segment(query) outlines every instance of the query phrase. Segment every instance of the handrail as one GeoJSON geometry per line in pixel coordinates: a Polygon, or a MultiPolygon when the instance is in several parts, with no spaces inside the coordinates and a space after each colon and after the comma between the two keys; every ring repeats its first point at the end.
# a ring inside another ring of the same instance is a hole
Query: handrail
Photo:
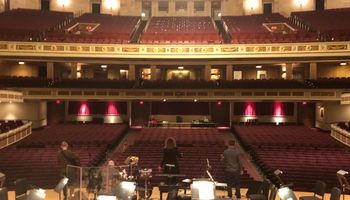
{"type": "Polygon", "coordinates": [[[32,122],[25,122],[25,124],[19,127],[8,131],[8,132],[0,134],[0,149],[4,148],[23,139],[32,133],[32,122]]]}
{"type": "Polygon", "coordinates": [[[344,144],[350,147],[350,132],[347,131],[341,128],[335,124],[331,124],[331,136],[335,139],[344,144]]]}

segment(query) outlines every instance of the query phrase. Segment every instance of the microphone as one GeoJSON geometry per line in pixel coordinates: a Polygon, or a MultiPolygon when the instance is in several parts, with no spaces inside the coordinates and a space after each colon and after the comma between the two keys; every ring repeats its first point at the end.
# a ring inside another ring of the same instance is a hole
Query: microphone
{"type": "Polygon", "coordinates": [[[211,167],[208,157],[206,160],[207,164],[207,168],[210,169],[211,169],[211,167]]]}

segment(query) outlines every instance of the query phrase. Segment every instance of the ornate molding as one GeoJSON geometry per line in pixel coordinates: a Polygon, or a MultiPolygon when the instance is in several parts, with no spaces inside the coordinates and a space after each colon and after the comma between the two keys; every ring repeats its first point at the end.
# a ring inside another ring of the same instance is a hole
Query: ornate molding
{"type": "Polygon", "coordinates": [[[62,89],[56,88],[57,89],[49,88],[23,88],[24,99],[58,99],[79,100],[83,99],[88,100],[98,99],[115,100],[132,100],[139,99],[160,101],[164,99],[173,100],[191,100],[196,99],[206,101],[221,99],[222,100],[261,100],[302,101],[307,100],[311,101],[320,100],[339,101],[342,90],[330,89],[234,89],[236,90],[228,89],[215,89],[211,90],[201,89],[99,89],[98,91],[93,89],[72,89],[66,88],[62,89]]]}
{"type": "Polygon", "coordinates": [[[276,57],[307,57],[330,56],[350,56],[350,42],[328,42],[306,43],[282,43],[276,44],[272,43],[266,44],[247,44],[195,45],[188,44],[176,45],[156,45],[134,44],[91,44],[69,43],[30,42],[0,41],[0,56],[17,56],[46,57],[61,57],[92,58],[138,58],[161,59],[167,59],[172,58],[176,59],[197,58],[204,58],[208,59],[213,58],[253,58],[276,57]]]}
{"type": "Polygon", "coordinates": [[[0,90],[0,102],[5,103],[3,102],[19,103],[23,102],[23,94],[21,92],[6,90],[0,90]]]}

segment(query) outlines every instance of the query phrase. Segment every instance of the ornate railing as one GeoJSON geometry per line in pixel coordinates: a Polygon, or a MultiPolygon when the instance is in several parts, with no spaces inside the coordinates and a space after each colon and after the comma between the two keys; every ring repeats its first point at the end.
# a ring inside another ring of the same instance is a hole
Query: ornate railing
{"type": "Polygon", "coordinates": [[[0,134],[0,149],[4,148],[12,144],[17,142],[22,139],[23,139],[32,133],[32,122],[25,122],[24,125],[23,125],[19,127],[8,131],[8,132],[0,134]]]}
{"type": "Polygon", "coordinates": [[[331,136],[335,139],[344,144],[350,147],[350,132],[347,131],[341,128],[335,124],[332,124],[331,127],[331,136]]]}

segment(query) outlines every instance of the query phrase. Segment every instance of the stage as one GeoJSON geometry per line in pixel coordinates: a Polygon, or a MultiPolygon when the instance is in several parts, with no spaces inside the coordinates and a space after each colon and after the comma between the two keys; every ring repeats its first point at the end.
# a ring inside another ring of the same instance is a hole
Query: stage
{"type": "MultiPolygon", "coordinates": [[[[46,191],[46,195],[47,195],[45,199],[48,200],[57,200],[59,199],[59,195],[51,189],[47,190],[46,191]]],[[[156,186],[153,190],[152,195],[150,199],[153,200],[159,200],[159,191],[157,187],[156,186]]],[[[227,192],[219,190],[217,190],[217,193],[216,193],[218,197],[217,199],[228,199],[226,195],[227,195],[227,192]]],[[[295,192],[296,195],[299,200],[300,195],[301,196],[312,195],[314,194],[310,192],[295,192]]],[[[9,194],[9,200],[15,200],[14,193],[14,191],[10,191],[9,194]]],[[[242,188],[244,189],[241,189],[242,198],[240,199],[248,199],[244,196],[247,190],[248,189],[242,188]]],[[[326,193],[324,199],[330,199],[330,194],[328,193],[326,193]]],[[[345,200],[350,200],[350,195],[346,195],[345,200]]],[[[166,194],[163,194],[163,199],[165,200],[167,196],[166,194]]],[[[183,194],[183,191],[180,190],[179,194],[183,194]]],[[[188,194],[190,194],[190,191],[187,191],[188,194]]],[[[342,199],[343,199],[342,195],[341,198],[342,199]]],[[[92,197],[89,199],[93,199],[92,197]]],[[[275,199],[279,199],[278,197],[275,199]]]]}

